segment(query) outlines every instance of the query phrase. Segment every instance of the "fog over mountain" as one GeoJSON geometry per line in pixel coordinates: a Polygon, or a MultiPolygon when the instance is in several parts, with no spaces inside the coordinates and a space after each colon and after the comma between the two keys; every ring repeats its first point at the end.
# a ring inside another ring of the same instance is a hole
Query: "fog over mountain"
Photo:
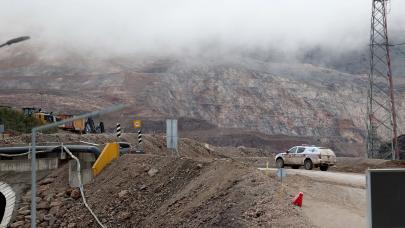
{"type": "MultiPolygon", "coordinates": [[[[147,1],[135,0],[45,0],[41,1],[21,0],[1,0],[2,5],[0,12],[2,16],[0,36],[2,40],[24,34],[32,36],[31,45],[40,45],[41,49],[53,52],[69,49],[85,50],[102,54],[149,53],[159,54],[168,53],[201,53],[211,46],[220,53],[235,49],[276,49],[289,54],[305,49],[319,46],[339,52],[367,47],[370,26],[371,0],[342,1],[338,0],[266,0],[170,0],[151,0],[147,1]]],[[[405,19],[402,15],[405,9],[405,1],[393,0],[390,4],[390,31],[394,34],[398,33],[398,40],[405,35],[405,19]]]]}

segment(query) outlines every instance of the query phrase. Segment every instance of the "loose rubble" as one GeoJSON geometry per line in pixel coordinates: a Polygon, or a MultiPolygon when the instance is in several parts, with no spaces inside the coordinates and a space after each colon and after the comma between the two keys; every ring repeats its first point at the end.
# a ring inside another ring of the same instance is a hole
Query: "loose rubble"
{"type": "MultiPolygon", "coordinates": [[[[110,165],[90,183],[84,187],[84,193],[89,205],[102,223],[109,227],[182,227],[211,226],[224,227],[256,227],[260,226],[279,227],[312,227],[311,223],[301,214],[300,210],[293,207],[290,203],[290,197],[282,186],[272,177],[258,171],[250,165],[227,157],[220,153],[216,154],[212,148],[208,151],[204,146],[191,140],[185,140],[183,147],[191,151],[182,151],[183,155],[179,157],[169,155],[162,156],[165,152],[163,139],[151,137],[145,139],[149,154],[141,155],[128,154],[121,157],[110,165]]],[[[38,182],[37,203],[37,227],[98,227],[96,221],[84,205],[82,200],[82,196],[78,188],[72,188],[68,186],[67,167],[66,165],[38,182]]],[[[31,221],[30,208],[31,192],[27,191],[22,195],[20,203],[13,221],[10,227],[28,227],[31,221]]]]}

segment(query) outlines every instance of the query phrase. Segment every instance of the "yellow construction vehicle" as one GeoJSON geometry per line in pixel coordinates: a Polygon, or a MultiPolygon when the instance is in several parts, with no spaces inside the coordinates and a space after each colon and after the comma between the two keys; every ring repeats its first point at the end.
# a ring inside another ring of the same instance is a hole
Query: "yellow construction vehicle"
{"type": "Polygon", "coordinates": [[[38,113],[34,113],[33,116],[40,121],[41,124],[44,124],[56,122],[56,117],[50,113],[40,112],[36,112],[38,113]]]}
{"type": "MultiPolygon", "coordinates": [[[[92,118],[88,118],[87,120],[83,119],[76,120],[59,126],[60,130],[61,129],[78,133],[104,133],[105,131],[103,122],[100,122],[99,125],[95,125],[92,118]]],[[[74,115],[67,114],[55,115],[51,112],[52,113],[43,112],[40,108],[30,107],[23,108],[24,115],[33,117],[37,119],[42,124],[52,123],[55,122],[67,119],[74,117],[74,115]]]]}
{"type": "MultiPolygon", "coordinates": [[[[81,133],[85,133],[85,121],[84,119],[80,119],[72,122],[67,123],[59,126],[60,129],[76,132],[81,133]]],[[[58,115],[56,116],[56,120],[58,121],[71,118],[75,116],[71,115],[64,114],[62,115],[58,115]]]]}

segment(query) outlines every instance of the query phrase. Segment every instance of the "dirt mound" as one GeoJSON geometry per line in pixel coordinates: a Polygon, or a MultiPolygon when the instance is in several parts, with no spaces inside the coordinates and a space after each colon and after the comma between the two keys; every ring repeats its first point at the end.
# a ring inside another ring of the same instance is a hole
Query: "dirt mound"
{"type": "MultiPolygon", "coordinates": [[[[136,226],[147,227],[181,227],[210,226],[233,227],[247,227],[265,225],[285,226],[306,224],[302,222],[298,211],[290,205],[290,200],[287,196],[282,197],[278,193],[279,189],[274,185],[275,180],[241,164],[230,160],[219,160],[201,163],[185,158],[179,159],[156,156],[143,156],[127,155],[107,168],[95,181],[86,188],[90,205],[108,227],[132,227],[136,226]]],[[[82,205],[77,204],[68,210],[63,220],[69,220],[81,227],[95,226],[93,219],[82,205]]]]}
{"type": "MultiPolygon", "coordinates": [[[[209,227],[255,227],[260,226],[283,227],[311,227],[310,223],[301,214],[300,209],[291,205],[292,196],[287,194],[286,190],[272,177],[259,172],[255,169],[229,159],[215,159],[211,161],[199,161],[187,158],[178,158],[153,155],[125,155],[108,167],[91,183],[85,186],[85,192],[89,205],[107,227],[194,227],[198,226],[209,227]]],[[[40,206],[38,216],[41,226],[54,226],[97,227],[95,221],[83,204],[81,199],[77,193],[77,189],[72,189],[62,184],[66,176],[59,170],[50,175],[50,181],[44,179],[39,186],[39,191],[37,199],[40,206]]],[[[24,216],[29,204],[29,191],[25,196],[16,221],[29,222],[29,216],[24,216]]]]}
{"type": "Polygon", "coordinates": [[[335,171],[346,172],[364,173],[368,170],[367,169],[400,168],[405,168],[405,161],[396,161],[377,159],[354,158],[344,157],[339,157],[337,163],[336,167],[331,167],[331,170],[335,171]]]}
{"type": "MultiPolygon", "coordinates": [[[[64,133],[46,134],[38,133],[36,139],[38,144],[47,144],[70,143],[79,143],[82,141],[99,144],[104,144],[108,142],[113,142],[117,140],[117,138],[110,134],[87,134],[79,135],[81,134],[64,133]]],[[[23,134],[18,136],[6,138],[4,139],[0,139],[0,146],[9,146],[24,145],[28,145],[31,141],[31,134],[23,134]]]]}
{"type": "MultiPolygon", "coordinates": [[[[138,146],[138,141],[137,134],[131,133],[123,134],[119,140],[118,138],[112,134],[84,134],[82,135],[78,134],[64,133],[46,134],[38,133],[37,138],[37,145],[46,144],[58,144],[62,143],[67,144],[86,144],[84,143],[98,144],[101,149],[106,143],[119,141],[128,142],[134,146],[138,146]]],[[[166,141],[164,137],[160,135],[144,135],[144,145],[146,153],[164,155],[168,155],[169,150],[166,150],[166,141]]],[[[24,145],[26,146],[31,143],[31,134],[24,134],[18,136],[0,139],[0,146],[13,146],[24,145]]],[[[195,153],[205,151],[208,149],[203,149],[202,145],[192,140],[181,139],[179,143],[180,152],[185,154],[190,153],[197,149],[195,153]]]]}
{"type": "MultiPolygon", "coordinates": [[[[263,156],[270,155],[267,151],[260,149],[242,147],[234,148],[223,148],[201,143],[195,140],[186,138],[180,138],[178,144],[178,153],[180,156],[203,160],[218,158],[232,157],[263,156]]],[[[62,143],[67,144],[83,144],[88,143],[93,144],[97,144],[100,149],[102,149],[106,143],[120,141],[125,142],[129,142],[134,148],[138,146],[138,135],[134,133],[123,133],[120,139],[111,134],[84,134],[84,135],[65,133],[45,134],[39,133],[37,136],[37,145],[44,145],[46,144],[55,145],[62,143]]],[[[146,154],[150,154],[166,156],[177,156],[174,152],[167,149],[166,138],[162,135],[147,135],[149,134],[143,136],[143,146],[146,154]]],[[[28,146],[31,142],[31,134],[24,134],[19,136],[2,139],[0,139],[0,146],[8,147],[15,146],[28,146]]]]}

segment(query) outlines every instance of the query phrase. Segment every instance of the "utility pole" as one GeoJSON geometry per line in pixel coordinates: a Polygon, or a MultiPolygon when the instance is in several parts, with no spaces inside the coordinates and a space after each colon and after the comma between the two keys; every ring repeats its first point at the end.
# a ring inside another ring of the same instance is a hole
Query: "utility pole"
{"type": "Polygon", "coordinates": [[[370,72],[369,77],[368,100],[367,114],[368,119],[367,128],[368,132],[367,141],[367,157],[372,158],[378,157],[379,158],[387,158],[391,157],[392,160],[399,159],[399,150],[397,140],[397,120],[394,95],[394,89],[392,77],[390,53],[387,24],[387,6],[390,0],[372,0],[372,7],[371,28],[370,37],[370,72]],[[381,155],[380,146],[386,142],[391,142],[391,153],[381,155]]]}

